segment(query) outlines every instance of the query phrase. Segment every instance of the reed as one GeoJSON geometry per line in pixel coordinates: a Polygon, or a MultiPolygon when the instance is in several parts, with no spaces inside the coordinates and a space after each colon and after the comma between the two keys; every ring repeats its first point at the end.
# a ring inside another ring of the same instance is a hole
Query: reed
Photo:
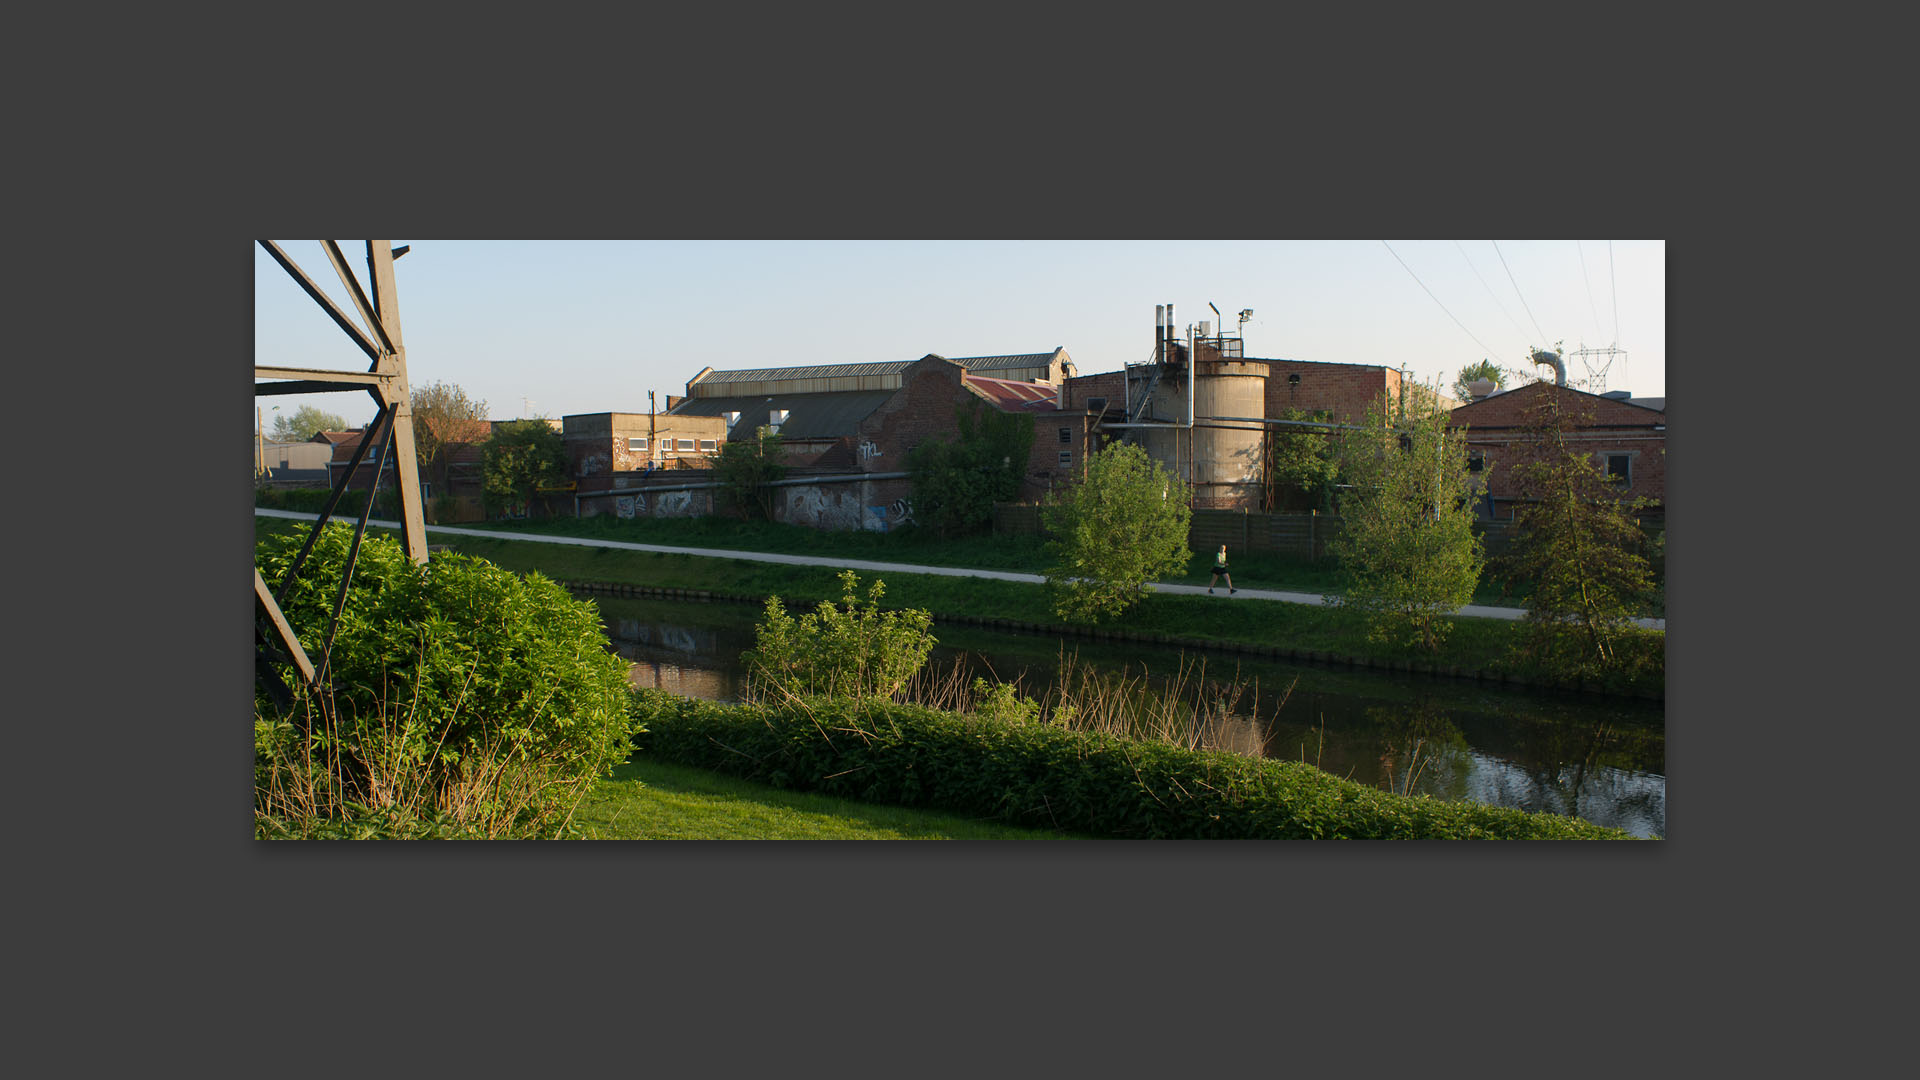
{"type": "Polygon", "coordinates": [[[992,682],[971,676],[966,655],[955,655],[947,665],[922,667],[903,687],[894,700],[967,715],[987,710],[1004,719],[1009,686],[1015,701],[1028,703],[1033,722],[1195,749],[1220,749],[1260,756],[1258,747],[1248,747],[1248,734],[1259,731],[1261,719],[1277,712],[1289,698],[1295,684],[1290,682],[1276,702],[1264,703],[1258,680],[1243,678],[1237,665],[1227,678],[1210,675],[1208,659],[1181,653],[1173,675],[1157,681],[1145,664],[1106,671],[1084,661],[1063,643],[1052,677],[1044,685],[1034,686],[1024,670],[1007,680],[995,673],[992,682]]]}

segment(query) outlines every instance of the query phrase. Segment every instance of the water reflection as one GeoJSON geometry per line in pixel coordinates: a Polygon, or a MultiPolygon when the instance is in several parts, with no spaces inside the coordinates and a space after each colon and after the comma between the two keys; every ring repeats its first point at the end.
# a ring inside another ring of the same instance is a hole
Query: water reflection
{"type": "MultiPolygon", "coordinates": [[[[1205,687],[1180,686],[1181,653],[1139,646],[1068,645],[1038,636],[941,626],[931,665],[1017,684],[1025,695],[1041,700],[1057,682],[1063,661],[1137,678],[1144,669],[1152,696],[1177,688],[1210,715],[1191,735],[1197,745],[1311,763],[1337,776],[1386,790],[1576,816],[1646,837],[1665,836],[1664,711],[1660,704],[1512,690],[1403,674],[1345,671],[1227,656],[1210,657],[1205,687]]],[[[712,700],[738,700],[744,686],[739,656],[752,645],[756,606],[594,596],[617,651],[633,662],[630,683],[712,700]]]]}

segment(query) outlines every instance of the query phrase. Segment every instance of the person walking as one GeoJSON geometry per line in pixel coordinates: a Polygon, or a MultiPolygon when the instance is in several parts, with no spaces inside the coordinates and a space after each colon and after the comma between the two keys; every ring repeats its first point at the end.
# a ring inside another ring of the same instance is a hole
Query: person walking
{"type": "Polygon", "coordinates": [[[1226,545],[1222,544],[1218,549],[1213,568],[1213,576],[1210,582],[1208,590],[1209,594],[1214,594],[1214,586],[1224,577],[1229,588],[1229,594],[1237,593],[1237,589],[1233,587],[1230,574],[1228,570],[1228,561],[1226,545]]]}

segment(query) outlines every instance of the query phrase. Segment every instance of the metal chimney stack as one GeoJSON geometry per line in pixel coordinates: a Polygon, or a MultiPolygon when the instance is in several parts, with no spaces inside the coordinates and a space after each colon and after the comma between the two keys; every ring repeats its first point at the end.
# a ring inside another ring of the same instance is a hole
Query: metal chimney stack
{"type": "Polygon", "coordinates": [[[1156,316],[1155,359],[1156,363],[1164,363],[1165,327],[1165,305],[1156,305],[1156,316]]]}

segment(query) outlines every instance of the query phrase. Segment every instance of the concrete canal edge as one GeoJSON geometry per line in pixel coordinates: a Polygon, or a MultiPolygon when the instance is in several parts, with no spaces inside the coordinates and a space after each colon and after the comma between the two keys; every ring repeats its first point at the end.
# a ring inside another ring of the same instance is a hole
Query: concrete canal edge
{"type": "MultiPolygon", "coordinates": [[[[1604,697],[1623,697],[1655,701],[1664,701],[1664,694],[1646,691],[1623,693],[1608,690],[1591,680],[1563,681],[1528,679],[1517,675],[1437,665],[1421,661],[1371,659],[1275,644],[1248,643],[1178,636],[1123,629],[1034,623],[990,616],[935,615],[935,622],[1046,636],[1083,639],[1103,643],[1132,643],[1249,655],[1329,667],[1371,669],[1526,689],[1564,691],[1604,697]]],[[[764,605],[767,596],[618,583],[556,580],[561,587],[575,592],[613,596],[682,599],[705,603],[719,602],[764,605]]]]}

